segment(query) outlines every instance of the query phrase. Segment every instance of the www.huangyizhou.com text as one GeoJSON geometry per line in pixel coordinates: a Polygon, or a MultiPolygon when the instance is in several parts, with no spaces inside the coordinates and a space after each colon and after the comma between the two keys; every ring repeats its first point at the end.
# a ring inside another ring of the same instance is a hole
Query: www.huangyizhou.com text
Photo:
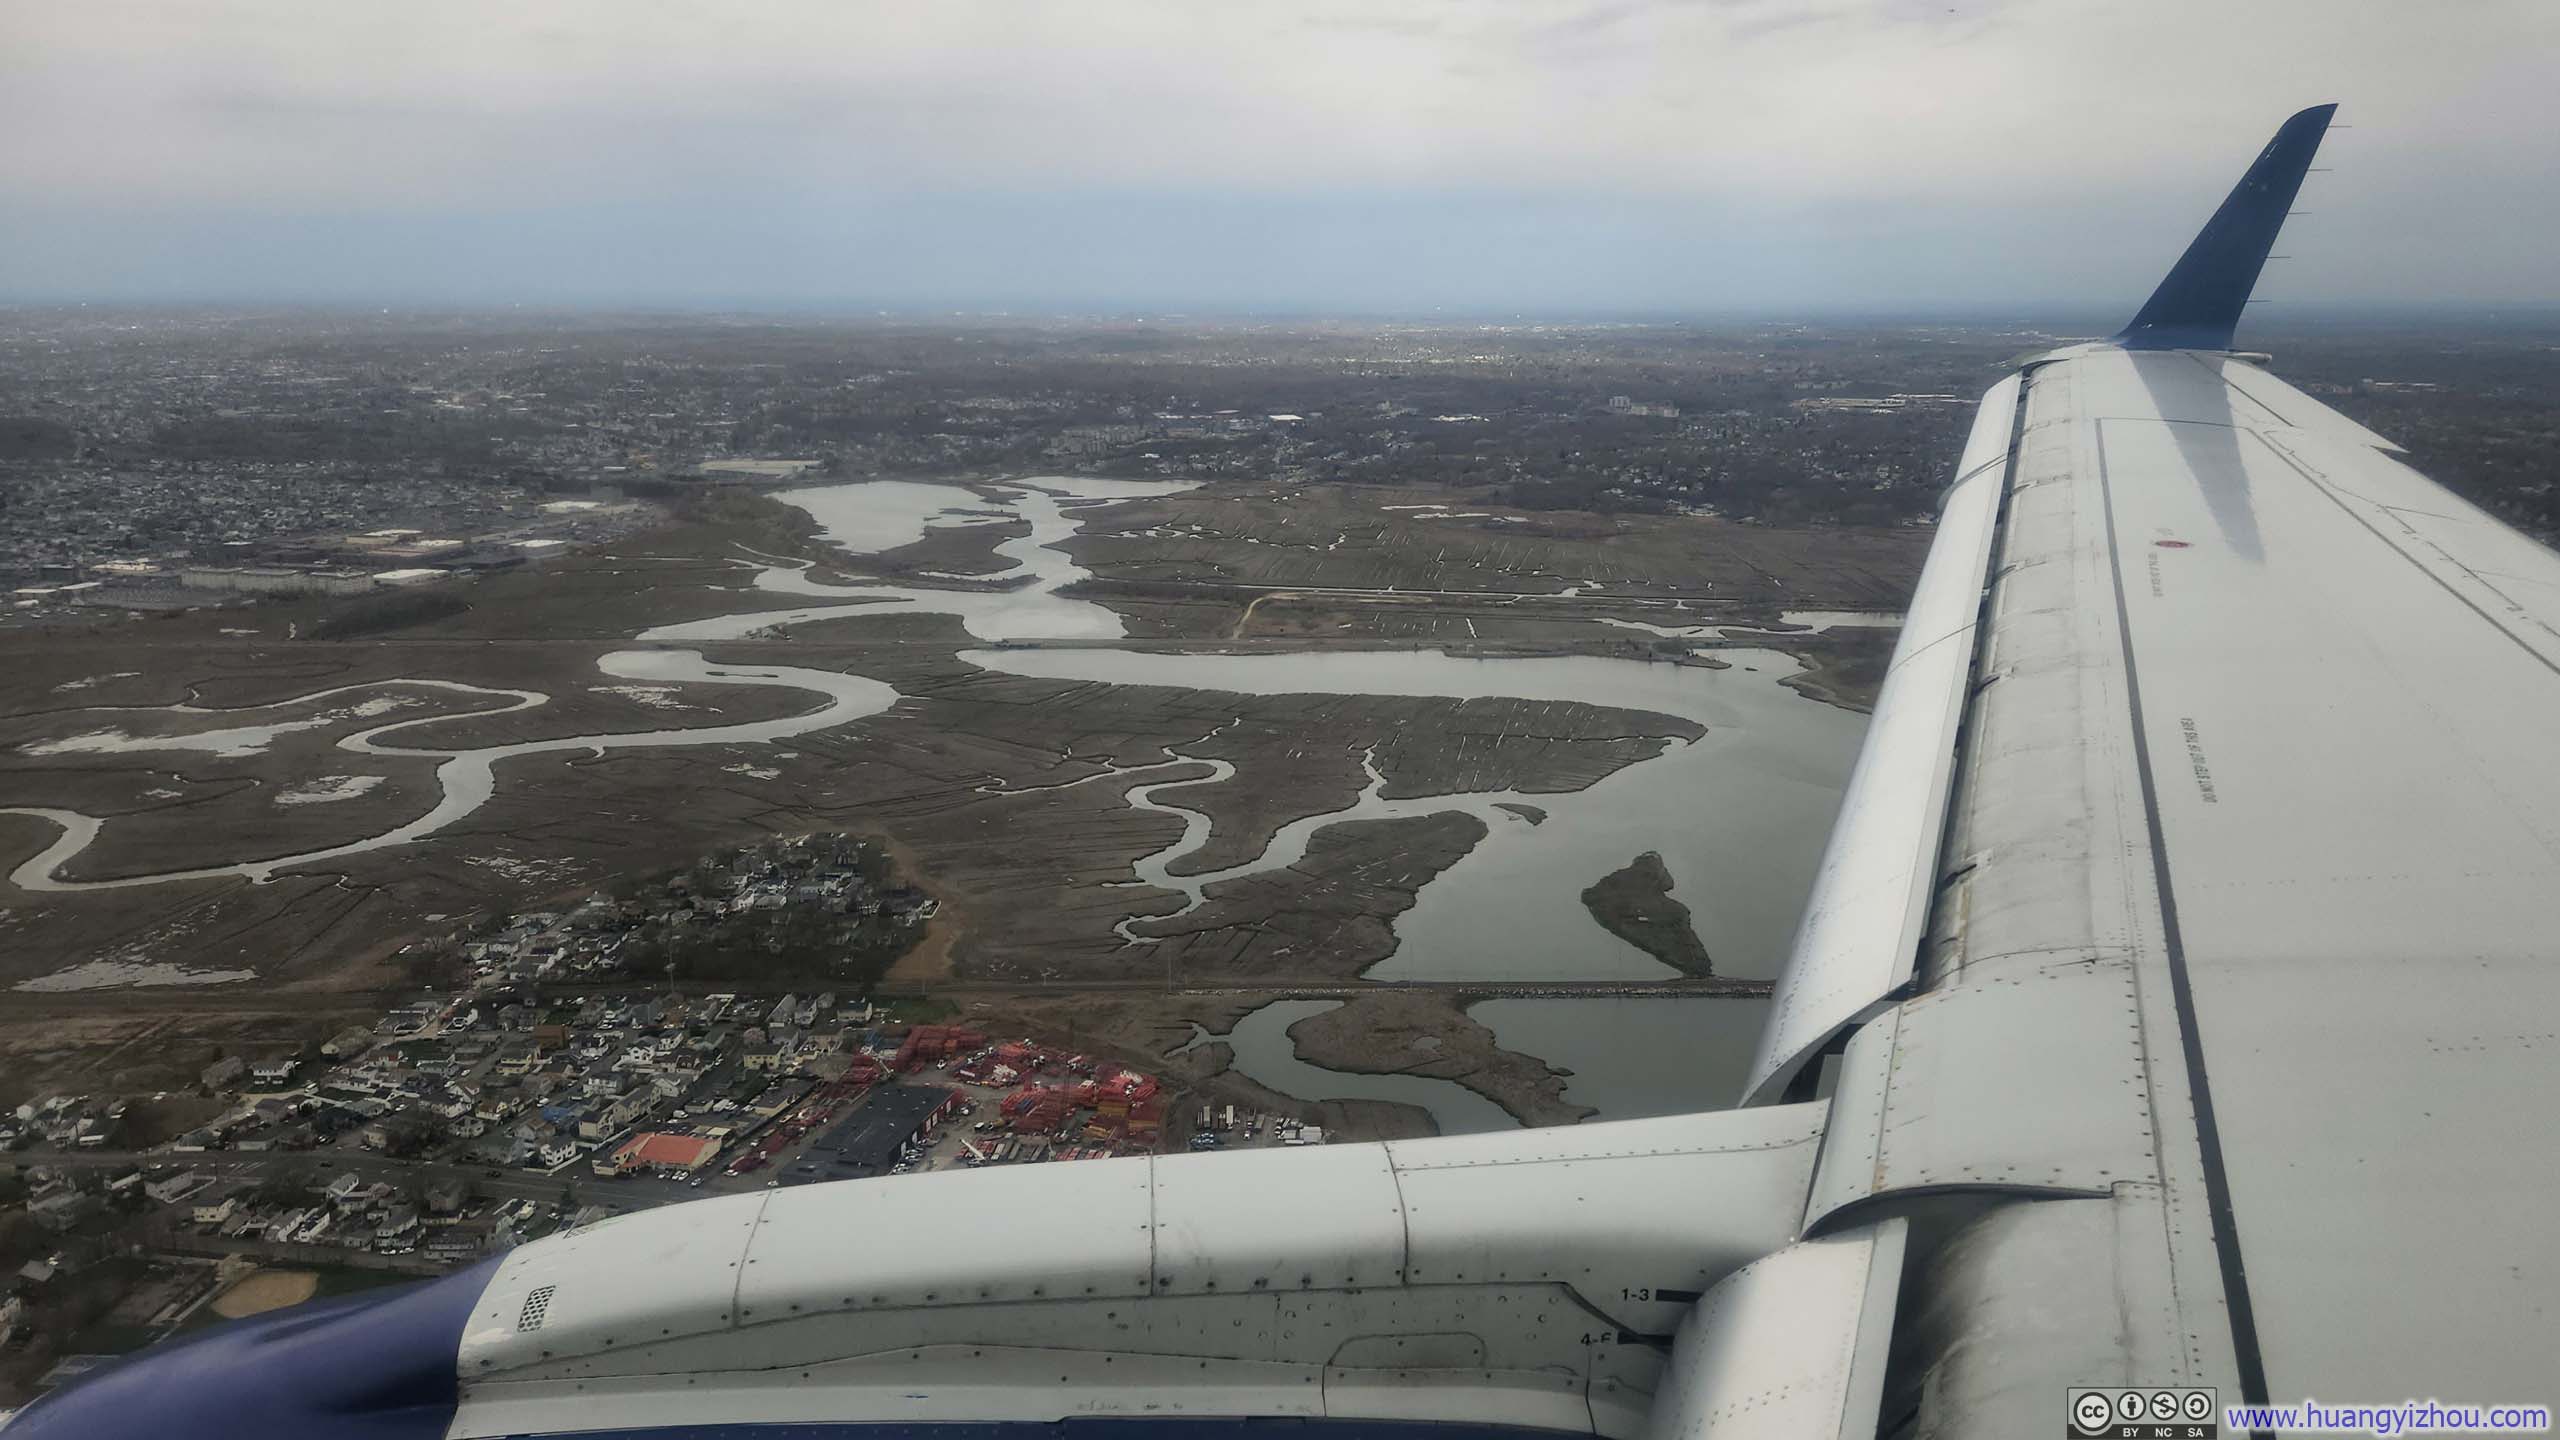
{"type": "Polygon", "coordinates": [[[2546,1434],[2551,1428],[2551,1409],[2542,1405],[2447,1404],[2432,1400],[2413,1400],[2392,1404],[2342,1404],[2306,1399],[2298,1404],[2265,1406],[2239,1405],[2225,1407],[2227,1431],[2243,1434],[2258,1432],[2387,1436],[2469,1434],[2546,1434]]]}

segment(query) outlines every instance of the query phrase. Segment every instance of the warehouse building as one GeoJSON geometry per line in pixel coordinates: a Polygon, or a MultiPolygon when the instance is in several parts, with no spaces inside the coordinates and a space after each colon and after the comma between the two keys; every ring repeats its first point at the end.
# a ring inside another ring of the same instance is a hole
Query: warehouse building
{"type": "Polygon", "coordinates": [[[936,1119],[968,1102],[959,1092],[939,1087],[892,1085],[874,1088],[864,1102],[846,1119],[813,1141],[785,1179],[786,1184],[871,1177],[887,1173],[897,1162],[901,1149],[936,1119]]]}

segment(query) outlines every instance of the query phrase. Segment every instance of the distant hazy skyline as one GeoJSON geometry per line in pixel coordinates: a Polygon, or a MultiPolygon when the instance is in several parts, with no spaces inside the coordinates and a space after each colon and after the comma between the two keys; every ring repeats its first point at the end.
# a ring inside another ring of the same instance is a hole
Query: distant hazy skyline
{"type": "Polygon", "coordinates": [[[2282,117],[2303,105],[2337,99],[2341,116],[2261,294],[2300,305],[2560,300],[2560,85],[2560,6],[2541,0],[2276,0],[2083,4],[1820,0],[1390,0],[1232,5],[1189,0],[762,0],[443,0],[416,5],[267,0],[0,0],[0,300],[1192,310],[1500,314],[2111,309],[2136,303],[2282,117]]]}

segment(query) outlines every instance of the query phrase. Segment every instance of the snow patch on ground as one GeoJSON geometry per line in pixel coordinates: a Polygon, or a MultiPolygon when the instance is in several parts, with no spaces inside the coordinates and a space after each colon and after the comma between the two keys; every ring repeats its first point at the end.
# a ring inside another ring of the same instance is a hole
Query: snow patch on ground
{"type": "Polygon", "coordinates": [[[55,993],[126,987],[229,984],[256,979],[254,970],[191,970],[180,965],[103,958],[20,983],[13,988],[22,992],[55,993]]]}
{"type": "Polygon", "coordinates": [[[669,710],[689,710],[702,708],[676,701],[677,688],[672,686],[650,685],[609,685],[586,687],[590,693],[617,695],[648,707],[669,710]]]}
{"type": "MultiPolygon", "coordinates": [[[[243,758],[260,754],[280,736],[323,728],[352,719],[371,718],[415,705],[415,696],[386,695],[321,710],[304,719],[257,725],[242,725],[178,735],[138,736],[112,726],[52,740],[32,742],[20,747],[21,753],[40,757],[79,754],[110,754],[185,751],[207,752],[219,758],[243,758]]],[[[282,709],[296,701],[244,708],[249,711],[282,709]]],[[[179,706],[165,708],[182,713],[215,713],[179,706]]]]}
{"type": "Polygon", "coordinates": [[[117,679],[138,677],[139,672],[112,672],[63,682],[51,688],[57,693],[73,692],[86,689],[117,679]]]}
{"type": "Polygon", "coordinates": [[[1713,625],[1664,626],[1642,621],[1634,621],[1611,617],[1592,617],[1596,623],[1613,628],[1639,631],[1666,638],[1685,638],[1702,636],[1717,637],[1724,627],[1713,625]]]}
{"type": "Polygon", "coordinates": [[[554,882],[568,878],[576,872],[576,862],[564,859],[524,859],[502,856],[467,857],[465,863],[490,870],[511,880],[537,882],[554,882]]]}
{"type": "Polygon", "coordinates": [[[51,741],[33,742],[20,747],[23,754],[41,756],[178,751],[206,751],[219,758],[241,758],[258,755],[280,734],[317,728],[332,722],[333,716],[323,716],[308,720],[264,726],[240,727],[175,736],[135,736],[113,726],[51,741]]]}
{"type": "Polygon", "coordinates": [[[781,772],[776,769],[755,766],[743,763],[722,766],[724,773],[738,774],[761,780],[771,780],[779,778],[781,772]]]}
{"type": "Polygon", "coordinates": [[[382,785],[384,777],[377,775],[341,775],[318,777],[283,790],[274,797],[274,803],[281,806],[294,806],[335,802],[359,797],[382,785]]]}

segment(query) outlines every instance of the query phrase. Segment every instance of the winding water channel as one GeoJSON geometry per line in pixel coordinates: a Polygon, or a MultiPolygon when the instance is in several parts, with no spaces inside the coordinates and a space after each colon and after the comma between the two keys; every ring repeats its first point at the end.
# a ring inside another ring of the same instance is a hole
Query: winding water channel
{"type": "MultiPolygon", "coordinates": [[[[1180,816],[1183,835],[1135,864],[1132,881],[1201,900],[1206,887],[1295,862],[1327,825],[1460,811],[1483,820],[1488,837],[1426,886],[1396,924],[1397,950],[1368,973],[1375,979],[1652,979],[1672,972],[1594,923],[1579,899],[1582,889],[1646,851],[1659,851],[1720,974],[1769,977],[1781,960],[1859,739],[1861,719],[1784,688],[1795,662],[1777,651],[1719,650],[1729,668],[1589,657],[1474,659],[1435,651],[1214,655],[1083,647],[968,650],[968,662],[1014,675],[1269,695],[1309,693],[1512,699],[1598,705],[1683,717],[1707,728],[1578,792],[1496,792],[1389,799],[1378,771],[1351,806],[1283,825],[1257,857],[1212,873],[1173,873],[1211,837],[1210,818],[1182,804],[1185,792],[1231,780],[1233,764],[1169,750],[1164,761],[1088,777],[1080,784],[1167,769],[1124,792],[1131,807],[1180,816]],[[1535,825],[1504,805],[1535,805],[1547,818],[1535,825]]],[[[821,582],[799,561],[758,560],[754,590],[814,602],[656,626],[596,663],[606,676],[655,684],[752,684],[810,690],[825,702],[804,714],[768,721],[451,748],[397,744],[398,732],[465,716],[405,717],[351,732],[337,746],[359,754],[433,757],[439,798],[425,814],[357,842],[194,869],[88,880],[60,874],[103,828],[99,819],[59,808],[0,807],[53,822],[63,833],[10,875],[23,889],[69,891],[275,874],[425,838],[469,815],[493,795],[501,761],[542,753],[774,742],[882,712],[900,698],[889,684],[837,672],[776,665],[714,665],[683,645],[743,638],[806,622],[918,613],[952,614],[979,641],[1110,640],[1126,633],[1116,612],[1058,592],[1088,574],[1060,548],[1093,505],[1189,488],[1183,484],[1041,476],[1001,486],[1001,501],[958,487],[887,481],[786,492],[840,549],[863,555],[914,542],[931,527],[1023,519],[1032,533],[997,545],[1008,588],[947,589],[821,582]]],[[[1567,1097],[1614,1117],[1730,1103],[1766,1005],[1739,1000],[1539,1000],[1484,1001],[1472,1011],[1507,1047],[1573,1069],[1567,1097]]],[[[1512,1123],[1492,1103],[1454,1083],[1411,1076],[1347,1076],[1298,1061],[1285,1029],[1334,1001],[1275,1003],[1244,1018],[1226,1040],[1240,1070],[1273,1089],[1311,1099],[1353,1096],[1421,1104],[1450,1132],[1512,1123]]],[[[186,736],[133,736],[108,728],[43,743],[95,749],[252,753],[277,734],[314,725],[306,707],[344,695],[433,689],[505,701],[474,716],[546,705],[544,694],[412,677],[326,691],[236,711],[156,707],[231,722],[186,736]]],[[[1790,614],[1788,624],[1877,623],[1890,617],[1790,614]]],[[[1146,944],[1142,925],[1124,921],[1123,938],[1146,944]]],[[[1667,635],[1713,628],[1641,626],[1667,635]]]]}
{"type": "MultiPolygon", "coordinates": [[[[538,691],[499,690],[438,680],[394,679],[361,689],[419,686],[514,698],[515,703],[488,710],[410,718],[363,729],[339,739],[337,748],[361,754],[440,757],[435,773],[440,794],[436,805],[418,817],[377,835],[346,844],[223,865],[93,880],[62,880],[58,870],[95,839],[103,823],[79,812],[39,807],[0,807],[0,814],[21,814],[51,820],[65,832],[53,844],[16,867],[9,879],[23,889],[56,892],[121,888],[231,876],[262,882],[282,870],[307,868],[329,860],[416,841],[442,830],[477,810],[495,793],[495,766],[504,759],[545,753],[768,742],[839,724],[884,710],[899,697],[883,682],[836,672],[777,666],[710,665],[697,651],[615,651],[598,659],[599,671],[616,678],[672,684],[691,682],[785,687],[820,692],[829,702],[813,711],[782,719],[720,726],[580,736],[461,749],[382,744],[382,737],[407,728],[539,707],[549,699],[538,691]]],[[[127,742],[131,748],[194,749],[196,737],[175,736],[158,742],[139,736],[127,742]]],[[[224,733],[231,737],[278,733],[300,727],[288,722],[261,727],[243,726],[224,733]]],[[[257,708],[272,711],[301,703],[291,700],[257,708]]]]}
{"type": "MultiPolygon", "coordinates": [[[[1496,791],[1386,801],[1374,782],[1351,808],[1290,822],[1255,859],[1205,875],[1171,876],[1164,869],[1206,843],[1207,818],[1194,815],[1182,839],[1140,863],[1142,877],[1197,898],[1200,888],[1295,862],[1319,828],[1339,822],[1464,811],[1486,822],[1488,838],[1427,886],[1396,926],[1397,952],[1369,972],[1371,978],[1456,980],[1657,979],[1676,973],[1592,923],[1580,891],[1649,849],[1660,853],[1720,974],[1773,977],[1800,910],[1863,725],[1859,717],[1809,700],[1778,683],[1798,667],[1779,651],[1723,650],[1731,669],[1589,657],[1474,659],[1432,651],[1208,655],[1074,648],[964,651],[966,661],[1007,674],[1261,694],[1312,693],[1518,699],[1584,703],[1681,716],[1707,726],[1707,734],[1572,793],[1496,791]],[[1548,816],[1536,826],[1500,804],[1533,804],[1548,816]]],[[[1213,781],[1182,778],[1140,787],[1132,802],[1180,813],[1180,789],[1213,781]]]]}
{"type": "Polygon", "coordinates": [[[1300,1020],[1340,1007],[1338,1000],[1280,1000],[1260,1007],[1238,1020],[1231,1031],[1215,1035],[1195,1025],[1192,1039],[1175,1053],[1211,1043],[1229,1045],[1234,1069],[1270,1089],[1305,1100],[1363,1099],[1410,1105],[1430,1111],[1442,1134],[1471,1133],[1515,1127],[1516,1122],[1494,1102],[1451,1081],[1405,1074],[1363,1074],[1328,1070],[1300,1059],[1287,1031],[1300,1020]]]}
{"type": "MultiPolygon", "coordinates": [[[[0,812],[49,820],[63,833],[11,872],[11,882],[24,889],[57,892],[142,886],[228,876],[263,882],[280,872],[427,838],[469,815],[494,794],[496,764],[520,756],[622,749],[770,743],[846,723],[887,709],[900,697],[884,682],[837,672],[776,665],[712,665],[696,650],[656,648],[608,652],[596,665],[609,678],[665,685],[696,683],[770,686],[815,692],[827,702],[799,715],[741,724],[585,735],[457,749],[382,743],[383,738],[410,727],[466,718],[451,714],[394,720],[349,734],[336,747],[361,754],[435,757],[439,799],[424,815],[351,843],[212,866],[89,880],[64,879],[59,872],[95,840],[105,822],[75,811],[49,807],[0,807],[0,812]]],[[[958,614],[979,639],[1005,639],[1028,633],[1051,637],[1112,638],[1124,633],[1113,611],[1052,593],[1085,573],[1052,545],[1078,528],[1069,508],[1186,489],[1189,484],[1061,479],[1012,492],[1034,534],[997,547],[1035,582],[1011,592],[931,590],[889,586],[826,586],[809,579],[799,561],[761,564],[755,586],[762,591],[839,597],[830,605],[782,611],[755,611],[645,630],[635,640],[653,645],[738,638],[789,623],[911,608],[958,614]]],[[[496,689],[451,681],[405,677],[331,689],[232,711],[193,706],[99,707],[77,713],[90,716],[133,714],[275,718],[185,734],[134,736],[110,727],[36,743],[30,753],[199,751],[228,756],[254,754],[278,736],[328,722],[290,712],[346,695],[422,688],[509,700],[504,706],[465,712],[475,717],[536,708],[550,702],[542,691],[496,689]]],[[[867,553],[914,541],[930,523],[986,523],[991,502],[957,487],[888,482],[876,512],[863,499],[870,486],[823,487],[786,496],[818,519],[827,537],[852,552],[867,553]]]]}
{"type": "MultiPolygon", "coordinates": [[[[1729,1107],[1742,1091],[1753,1049],[1769,1010],[1766,999],[1595,998],[1482,1000],[1468,1010],[1505,1048],[1540,1058],[1570,1073],[1564,1099],[1597,1111],[1599,1118],[1624,1119],[1729,1107]]],[[[1342,1001],[1282,1000],[1258,1008],[1218,1035],[1197,1026],[1182,1051],[1215,1042],[1230,1046],[1233,1068],[1271,1089],[1306,1100],[1375,1100],[1416,1106],[1430,1112],[1442,1134],[1471,1133],[1510,1128],[1516,1123],[1497,1104],[1451,1081],[1408,1074],[1355,1074],[1324,1069],[1300,1059],[1287,1030],[1301,1020],[1337,1008],[1342,1001]]]]}

